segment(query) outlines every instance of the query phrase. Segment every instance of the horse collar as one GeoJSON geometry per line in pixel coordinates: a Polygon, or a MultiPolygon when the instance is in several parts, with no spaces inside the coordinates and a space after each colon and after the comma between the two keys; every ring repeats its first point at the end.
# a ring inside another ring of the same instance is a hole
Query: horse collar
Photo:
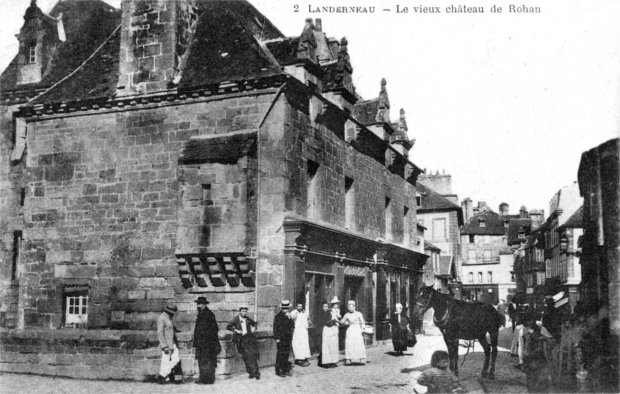
{"type": "Polygon", "coordinates": [[[437,320],[435,316],[434,315],[433,319],[437,327],[444,325],[447,321],[449,316],[450,306],[450,304],[448,300],[446,308],[446,312],[444,314],[441,319],[437,320]]]}

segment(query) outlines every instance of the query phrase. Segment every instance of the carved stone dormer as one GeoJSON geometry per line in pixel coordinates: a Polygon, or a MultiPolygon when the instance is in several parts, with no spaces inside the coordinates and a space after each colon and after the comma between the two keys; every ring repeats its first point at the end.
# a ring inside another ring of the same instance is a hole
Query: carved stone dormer
{"type": "Polygon", "coordinates": [[[415,139],[410,140],[408,137],[408,128],[405,115],[405,110],[401,108],[400,113],[399,122],[392,124],[392,125],[395,130],[394,134],[391,137],[391,144],[403,155],[407,156],[409,151],[413,146],[415,142],[415,139]]]}
{"type": "Polygon", "coordinates": [[[30,5],[24,15],[24,23],[20,31],[16,36],[19,42],[17,84],[30,84],[40,82],[44,75],[48,65],[59,43],[65,40],[64,26],[62,20],[62,14],[55,18],[43,12],[36,4],[36,0],[32,0],[30,5]]]}
{"type": "Polygon", "coordinates": [[[390,123],[390,105],[387,90],[386,88],[387,82],[385,78],[382,78],[381,83],[381,88],[379,98],[379,104],[377,113],[376,117],[376,121],[379,122],[390,123]]]}
{"type": "Polygon", "coordinates": [[[297,58],[310,60],[311,62],[316,63],[317,61],[315,53],[317,46],[314,33],[315,27],[311,18],[307,18],[305,21],[305,25],[299,40],[299,44],[297,50],[297,58]]]}

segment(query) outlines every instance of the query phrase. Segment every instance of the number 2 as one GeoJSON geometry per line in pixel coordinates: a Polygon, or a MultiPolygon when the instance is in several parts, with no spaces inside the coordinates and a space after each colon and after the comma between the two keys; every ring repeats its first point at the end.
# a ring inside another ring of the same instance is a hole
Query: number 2
{"type": "Polygon", "coordinates": [[[294,5],[294,12],[299,12],[299,6],[298,5],[294,5]]]}

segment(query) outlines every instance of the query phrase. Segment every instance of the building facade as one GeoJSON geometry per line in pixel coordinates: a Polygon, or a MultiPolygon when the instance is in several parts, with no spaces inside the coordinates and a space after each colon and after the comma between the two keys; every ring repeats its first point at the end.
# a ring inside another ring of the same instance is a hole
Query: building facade
{"type": "MultiPolygon", "coordinates": [[[[120,12],[99,1],[84,2],[60,1],[48,16],[32,2],[20,38],[20,53],[2,75],[2,224],[2,293],[0,312],[3,339],[10,347],[1,370],[87,378],[144,379],[158,372],[155,323],[166,302],[174,302],[184,372],[191,376],[196,370],[190,340],[196,316],[195,298],[206,295],[222,329],[220,337],[224,349],[231,348],[230,334],[223,329],[242,303],[250,305],[251,314],[258,322],[262,365],[273,363],[276,350],[270,326],[282,298],[305,303],[312,321],[324,301],[336,296],[344,302],[354,299],[367,321],[376,326],[376,339],[388,338],[387,319],[396,302],[408,304],[422,282],[422,268],[427,258],[417,241],[416,180],[421,171],[410,159],[404,111],[395,127],[391,124],[385,80],[378,98],[357,103],[346,41],[326,37],[319,21],[307,20],[300,37],[288,38],[246,1],[218,2],[123,0],[120,12]],[[23,363],[24,353],[54,345],[51,356],[23,363]],[[30,72],[41,61],[51,69],[30,72]],[[38,54],[47,52],[55,61],[44,62],[38,54]],[[86,39],[91,47],[77,45],[86,39]]],[[[231,350],[219,354],[218,374],[231,374],[241,364],[231,350]]],[[[311,326],[311,339],[320,331],[311,326]]]]}

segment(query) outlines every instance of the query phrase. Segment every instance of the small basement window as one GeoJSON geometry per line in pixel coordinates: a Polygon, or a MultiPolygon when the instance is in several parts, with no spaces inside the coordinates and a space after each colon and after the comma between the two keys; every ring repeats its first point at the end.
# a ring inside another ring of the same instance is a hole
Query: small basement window
{"type": "Polygon", "coordinates": [[[85,328],[88,320],[88,302],[89,298],[88,293],[88,289],[85,287],[65,288],[65,327],[81,328],[85,328]]]}

